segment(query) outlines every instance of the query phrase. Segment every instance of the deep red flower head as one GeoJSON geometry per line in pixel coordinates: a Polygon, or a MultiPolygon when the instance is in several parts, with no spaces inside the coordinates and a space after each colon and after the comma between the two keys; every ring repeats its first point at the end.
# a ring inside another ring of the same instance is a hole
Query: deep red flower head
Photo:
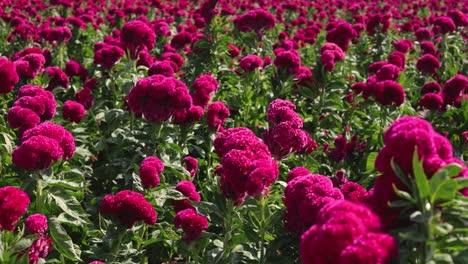
{"type": "Polygon", "coordinates": [[[164,166],[162,162],[159,158],[152,156],[148,157],[147,157],[141,162],[139,170],[139,175],[142,182],[143,187],[147,189],[153,188],[158,186],[160,182],[160,180],[159,175],[163,172],[164,168],[164,166]]]}
{"type": "Polygon", "coordinates": [[[28,230],[31,234],[40,234],[46,231],[48,227],[47,221],[47,217],[45,215],[39,214],[33,214],[28,217],[25,221],[25,225],[28,230]]]}
{"type": "Polygon", "coordinates": [[[207,120],[210,130],[214,131],[218,131],[220,127],[222,127],[227,118],[230,116],[230,112],[226,105],[222,102],[221,101],[217,101],[208,105],[207,116],[207,120]]]}
{"type": "Polygon", "coordinates": [[[198,239],[202,232],[208,228],[208,221],[206,217],[197,213],[194,209],[187,209],[180,211],[175,215],[174,220],[174,224],[176,228],[180,228],[184,231],[185,235],[182,239],[189,242],[198,239]]]}
{"type": "Polygon", "coordinates": [[[0,84],[0,94],[5,94],[10,92],[14,89],[14,85],[19,81],[19,77],[16,71],[16,68],[14,63],[9,61],[8,60],[4,58],[0,58],[0,78],[2,81],[0,84]]]}
{"type": "Polygon", "coordinates": [[[8,186],[0,188],[0,211],[2,212],[0,215],[0,229],[4,229],[8,231],[11,231],[15,229],[15,224],[27,210],[30,202],[29,196],[25,192],[18,188],[11,186],[8,186]]]}
{"type": "Polygon", "coordinates": [[[80,123],[83,117],[85,116],[86,112],[85,107],[80,103],[75,101],[69,100],[63,104],[62,111],[62,117],[66,120],[76,123],[80,123]]]}

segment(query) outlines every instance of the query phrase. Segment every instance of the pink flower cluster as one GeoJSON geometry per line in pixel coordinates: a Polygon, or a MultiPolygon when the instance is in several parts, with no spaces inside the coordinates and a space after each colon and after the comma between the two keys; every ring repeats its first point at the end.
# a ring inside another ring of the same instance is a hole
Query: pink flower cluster
{"type": "Polygon", "coordinates": [[[0,219],[0,229],[11,231],[15,229],[15,224],[21,217],[26,212],[30,202],[29,196],[25,192],[18,188],[10,186],[0,187],[0,212],[1,210],[0,219]]]}
{"type": "Polygon", "coordinates": [[[29,263],[33,264],[38,263],[40,259],[44,259],[47,257],[48,253],[52,251],[53,249],[51,245],[53,241],[45,232],[48,229],[47,218],[45,215],[39,214],[33,214],[28,217],[25,221],[25,225],[28,230],[31,234],[37,234],[40,236],[35,240],[34,240],[32,245],[30,246],[28,256],[29,254],[29,263]]]}
{"type": "Polygon", "coordinates": [[[217,131],[221,129],[224,124],[226,120],[230,115],[230,111],[228,107],[222,102],[220,101],[216,101],[208,105],[207,112],[206,116],[209,129],[212,131],[217,131]]]}
{"type": "Polygon", "coordinates": [[[327,203],[317,214],[317,222],[301,236],[300,251],[300,255],[302,263],[307,264],[348,264],[379,263],[383,264],[390,263],[391,259],[397,256],[397,241],[391,236],[381,232],[382,230],[378,216],[365,206],[351,202],[339,200],[327,203]]]}
{"type": "Polygon", "coordinates": [[[143,221],[144,223],[152,225],[156,223],[157,217],[156,211],[153,207],[145,198],[142,194],[128,190],[123,190],[114,195],[106,195],[103,199],[100,205],[100,210],[103,215],[108,215],[112,216],[122,224],[128,228],[131,228],[137,221],[143,221]]]}
{"type": "Polygon", "coordinates": [[[297,113],[294,111],[296,107],[293,103],[287,100],[277,99],[270,103],[266,119],[274,125],[262,134],[265,143],[269,148],[273,156],[279,161],[291,153],[310,153],[318,148],[317,144],[305,130],[302,130],[304,120],[299,117],[297,113]]]}
{"type": "Polygon", "coordinates": [[[159,185],[160,181],[159,175],[163,172],[164,168],[164,165],[160,159],[156,157],[152,156],[148,157],[147,157],[141,162],[139,170],[139,174],[142,184],[145,189],[148,189],[156,187],[159,185]]]}
{"type": "Polygon", "coordinates": [[[215,173],[220,176],[221,190],[226,197],[233,200],[236,205],[242,204],[248,194],[257,197],[268,192],[269,186],[275,181],[279,174],[278,167],[274,159],[272,158],[267,146],[250,130],[246,128],[240,127],[236,128],[227,129],[217,135],[214,141],[215,152],[221,159],[221,165],[217,167],[215,173]]]}
{"type": "Polygon", "coordinates": [[[245,32],[254,31],[260,36],[262,35],[262,31],[266,29],[270,29],[274,27],[276,22],[275,17],[264,9],[254,9],[244,14],[237,16],[234,20],[234,24],[240,31],[245,32]]]}
{"type": "Polygon", "coordinates": [[[47,169],[53,161],[57,161],[60,159],[67,160],[71,158],[75,151],[75,147],[74,138],[71,133],[61,126],[50,122],[45,122],[35,127],[25,131],[21,138],[21,144],[12,152],[12,159],[14,164],[26,170],[40,170],[47,169]]]}
{"type": "Polygon", "coordinates": [[[174,217],[174,224],[176,228],[180,228],[184,231],[185,235],[182,239],[189,242],[195,240],[199,238],[202,232],[208,228],[208,221],[206,217],[202,215],[197,213],[194,209],[185,209],[178,212],[174,217]]]}
{"type": "MultiPolygon", "coordinates": [[[[381,218],[385,227],[389,228],[395,224],[395,221],[399,214],[398,210],[394,208],[389,208],[388,203],[398,198],[393,189],[392,185],[395,185],[398,189],[405,190],[407,189],[395,174],[391,166],[391,159],[400,167],[405,176],[411,176],[413,171],[412,160],[414,152],[416,148],[420,159],[422,159],[424,171],[429,178],[437,171],[448,164],[455,163],[459,164],[464,168],[458,177],[468,177],[468,169],[461,160],[453,157],[453,152],[451,144],[446,138],[434,131],[430,123],[417,117],[408,116],[397,119],[393,123],[385,132],[383,137],[385,146],[380,151],[375,161],[375,168],[383,173],[377,178],[374,186],[370,193],[369,202],[372,208],[381,218]]],[[[467,189],[461,192],[468,196],[467,189]]]]}
{"type": "Polygon", "coordinates": [[[14,89],[14,85],[19,81],[19,77],[16,71],[16,68],[14,63],[4,58],[0,58],[0,79],[3,81],[0,85],[0,94],[5,94],[10,92],[14,89]]]}
{"type": "Polygon", "coordinates": [[[326,71],[332,72],[335,66],[336,62],[344,60],[345,56],[345,55],[342,49],[337,45],[333,43],[327,43],[323,44],[320,50],[321,55],[320,60],[326,71]]]}
{"type": "Polygon", "coordinates": [[[120,34],[120,40],[125,48],[129,49],[132,58],[136,58],[141,51],[145,49],[149,51],[153,49],[156,39],[156,35],[152,28],[149,27],[145,22],[138,20],[134,20],[125,23],[122,28],[120,34]]]}
{"type": "Polygon", "coordinates": [[[172,77],[166,77],[162,75],[153,75],[139,80],[135,86],[131,90],[127,97],[127,100],[130,111],[134,112],[138,116],[142,115],[148,120],[152,122],[157,122],[166,121],[177,112],[189,110],[192,105],[192,99],[186,86],[183,82],[172,77]]]}
{"type": "Polygon", "coordinates": [[[26,130],[37,125],[42,121],[51,119],[54,117],[57,105],[55,101],[54,96],[51,92],[45,90],[41,87],[33,85],[24,85],[19,89],[17,100],[9,110],[7,119],[11,128],[20,128],[20,134],[26,130]]]}

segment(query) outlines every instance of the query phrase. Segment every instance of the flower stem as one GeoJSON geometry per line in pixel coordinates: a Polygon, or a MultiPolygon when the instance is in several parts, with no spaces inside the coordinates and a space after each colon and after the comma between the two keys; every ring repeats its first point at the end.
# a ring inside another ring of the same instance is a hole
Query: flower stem
{"type": "Polygon", "coordinates": [[[232,214],[234,207],[233,203],[229,198],[226,202],[226,210],[227,208],[226,215],[224,221],[224,225],[225,233],[223,241],[223,254],[222,259],[224,260],[223,263],[230,263],[229,258],[230,260],[230,242],[232,235],[232,214]]]}
{"type": "Polygon", "coordinates": [[[265,233],[265,200],[264,195],[261,195],[260,200],[260,213],[261,218],[260,227],[260,258],[259,262],[260,264],[264,264],[266,260],[265,257],[264,243],[265,243],[264,237],[265,233]]]}

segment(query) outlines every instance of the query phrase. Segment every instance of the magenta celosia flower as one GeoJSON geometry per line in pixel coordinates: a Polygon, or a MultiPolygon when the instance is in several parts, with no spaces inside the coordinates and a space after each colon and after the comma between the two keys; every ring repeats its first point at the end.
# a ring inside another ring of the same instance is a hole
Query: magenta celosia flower
{"type": "Polygon", "coordinates": [[[174,70],[174,72],[178,72],[180,68],[184,65],[184,59],[180,54],[173,52],[164,52],[160,57],[160,61],[167,61],[170,63],[174,70]]]}
{"type": "Polygon", "coordinates": [[[405,99],[405,92],[402,86],[395,82],[390,80],[378,82],[374,85],[373,91],[376,101],[383,105],[389,105],[393,104],[397,106],[401,105],[405,99]]]}
{"type": "Polygon", "coordinates": [[[406,56],[404,53],[397,51],[393,51],[395,52],[390,53],[388,57],[388,63],[392,64],[396,66],[401,70],[405,69],[406,61],[406,56]]]}
{"type": "Polygon", "coordinates": [[[157,219],[157,215],[155,210],[152,205],[148,202],[142,194],[128,190],[123,190],[114,195],[106,195],[103,199],[100,205],[101,214],[112,216],[120,223],[130,229],[136,222],[143,221],[144,223],[152,225],[156,223],[157,219]]]}
{"type": "Polygon", "coordinates": [[[197,202],[201,200],[201,195],[197,192],[196,187],[193,183],[193,182],[185,180],[181,180],[176,186],[176,190],[182,193],[184,196],[188,198],[188,199],[174,201],[174,208],[175,212],[178,212],[187,209],[194,209],[194,207],[190,202],[189,200],[193,201],[197,201],[197,202]]]}
{"type": "Polygon", "coordinates": [[[339,264],[363,264],[386,263],[390,263],[391,260],[397,256],[397,249],[398,245],[393,237],[387,234],[370,232],[367,232],[355,239],[352,244],[346,247],[340,254],[339,264]]]}
{"type": "Polygon", "coordinates": [[[375,73],[381,68],[385,65],[389,64],[388,63],[387,61],[377,61],[375,62],[374,62],[368,66],[367,71],[369,73],[375,73]]]}
{"type": "Polygon", "coordinates": [[[295,71],[299,68],[301,64],[301,60],[299,54],[296,50],[292,49],[293,50],[287,50],[277,54],[273,62],[276,67],[286,70],[289,74],[295,71]]]}
{"type": "Polygon", "coordinates": [[[94,97],[93,97],[91,88],[87,87],[84,87],[84,88],[78,91],[75,95],[75,100],[79,103],[83,105],[86,109],[90,109],[94,103],[94,97]]]}
{"type": "Polygon", "coordinates": [[[202,232],[208,228],[208,221],[206,217],[197,213],[194,209],[186,209],[181,211],[180,211],[175,215],[174,220],[174,224],[176,228],[180,228],[184,231],[185,235],[182,239],[189,242],[198,239],[202,232]]]}
{"type": "Polygon", "coordinates": [[[320,50],[321,55],[320,60],[322,64],[327,71],[332,72],[335,66],[336,62],[344,60],[345,55],[343,51],[339,46],[334,43],[324,43],[320,50]]]}
{"type": "Polygon", "coordinates": [[[468,92],[468,78],[465,76],[461,74],[457,74],[448,80],[447,81],[444,85],[442,92],[444,99],[447,103],[453,103],[462,95],[468,92]]]}
{"type": "Polygon", "coordinates": [[[432,75],[436,74],[437,70],[441,67],[441,63],[439,62],[438,58],[434,56],[431,54],[425,54],[418,59],[416,66],[417,69],[422,72],[427,74],[432,75]]]}
{"type": "Polygon", "coordinates": [[[433,37],[434,33],[429,29],[422,27],[421,27],[417,29],[415,33],[417,41],[421,42],[425,40],[429,40],[433,37]]]}
{"type": "Polygon", "coordinates": [[[224,103],[220,101],[216,101],[208,105],[207,113],[207,117],[208,127],[213,131],[218,131],[220,127],[222,127],[226,120],[230,115],[230,113],[229,109],[224,103]]]}
{"type": "Polygon", "coordinates": [[[332,182],[328,177],[316,174],[309,174],[304,176],[295,178],[290,181],[285,189],[283,202],[286,208],[285,222],[285,226],[288,231],[296,234],[300,234],[306,230],[316,222],[319,210],[326,204],[334,200],[342,200],[343,196],[341,192],[338,188],[334,188],[332,182]]]}
{"type": "Polygon", "coordinates": [[[267,112],[267,120],[272,123],[276,125],[285,122],[290,123],[292,127],[298,128],[302,128],[304,120],[294,111],[296,107],[293,103],[287,100],[276,99],[270,103],[267,112]]]}
{"type": "Polygon", "coordinates": [[[172,47],[177,50],[183,49],[186,45],[189,45],[192,41],[193,36],[192,33],[189,32],[184,30],[185,31],[182,31],[173,36],[173,37],[170,44],[171,46],[172,47]]]}
{"type": "Polygon", "coordinates": [[[231,58],[234,58],[240,55],[240,51],[238,47],[233,44],[229,44],[227,45],[229,49],[228,53],[231,58]]]}
{"type": "Polygon", "coordinates": [[[88,70],[83,66],[76,61],[72,60],[69,60],[66,64],[65,69],[65,73],[70,77],[74,76],[78,76],[83,80],[85,80],[88,76],[88,70]]]}
{"type": "Polygon", "coordinates": [[[59,67],[51,66],[52,67],[48,67],[44,70],[44,74],[48,76],[50,80],[48,85],[47,88],[49,90],[55,89],[57,87],[62,87],[66,89],[69,85],[69,79],[65,72],[62,71],[59,67]]]}
{"type": "Polygon", "coordinates": [[[263,62],[260,56],[250,54],[242,58],[239,62],[239,67],[245,72],[251,72],[258,68],[260,68],[263,62]]]}
{"type": "Polygon", "coordinates": [[[119,59],[125,54],[124,50],[119,47],[114,45],[110,45],[102,42],[99,42],[94,44],[94,64],[99,65],[101,65],[103,68],[108,70],[112,68],[119,59]]]}
{"type": "Polygon", "coordinates": [[[25,225],[28,230],[31,234],[43,233],[48,227],[47,221],[47,217],[45,215],[39,214],[33,214],[28,217],[25,221],[25,225]]]}
{"type": "Polygon", "coordinates": [[[62,117],[66,120],[76,123],[80,123],[83,117],[85,116],[86,112],[85,107],[80,103],[75,101],[69,100],[63,104],[62,111],[62,117]]]}
{"type": "Polygon", "coordinates": [[[93,261],[88,264],[105,264],[105,262],[99,261],[93,261]]]}
{"type": "Polygon", "coordinates": [[[367,192],[362,186],[357,183],[356,183],[348,181],[343,184],[343,185],[340,190],[343,193],[344,199],[352,202],[363,203],[367,201],[367,192]]]}
{"type": "Polygon", "coordinates": [[[393,42],[393,46],[395,50],[404,53],[406,53],[413,48],[413,46],[411,40],[407,39],[403,39],[393,42]]]}
{"type": "Polygon", "coordinates": [[[432,110],[438,110],[443,108],[444,104],[444,99],[442,95],[441,94],[433,93],[427,93],[420,98],[418,105],[427,109],[432,110]]]}
{"type": "Polygon", "coordinates": [[[211,94],[217,90],[219,85],[216,79],[209,74],[203,74],[198,77],[195,80],[192,85],[192,89],[196,92],[192,94],[193,102],[193,104],[200,107],[205,108],[208,104],[211,98],[211,94]]]}
{"type": "Polygon", "coordinates": [[[58,142],[54,139],[39,135],[37,136],[33,136],[26,140],[21,143],[22,144],[15,149],[12,154],[12,160],[15,165],[23,169],[28,170],[42,170],[50,167],[51,163],[58,160],[62,157],[64,153],[58,142]]]}
{"type": "Polygon", "coordinates": [[[148,157],[147,157],[141,162],[139,170],[139,174],[143,187],[147,189],[153,188],[158,186],[160,182],[160,180],[159,175],[163,172],[164,168],[164,165],[160,159],[156,157],[152,156],[148,157]]]}
{"type": "Polygon", "coordinates": [[[36,239],[30,247],[29,250],[28,259],[29,257],[29,263],[34,264],[38,263],[40,259],[44,259],[47,257],[48,253],[52,251],[54,249],[51,245],[54,241],[46,235],[43,235],[36,239]]]}
{"type": "Polygon", "coordinates": [[[32,137],[41,135],[53,139],[58,142],[59,146],[63,149],[63,159],[66,160],[70,159],[73,155],[75,151],[75,147],[74,138],[71,133],[61,126],[50,122],[45,122],[37,126],[24,132],[24,133],[21,139],[23,143],[32,137]]]}
{"type": "Polygon", "coordinates": [[[303,167],[296,167],[292,169],[291,169],[287,175],[287,182],[289,182],[294,179],[298,177],[306,176],[311,174],[311,173],[307,168],[303,167]]]}
{"type": "Polygon", "coordinates": [[[173,77],[174,75],[174,70],[170,63],[167,61],[158,61],[151,65],[151,66],[148,70],[148,76],[157,75],[162,75],[168,77],[173,77]]]}
{"type": "MultiPolygon", "coordinates": [[[[200,121],[204,113],[204,109],[201,107],[196,105],[192,105],[189,109],[185,109],[181,110],[175,112],[173,116],[172,123],[176,124],[185,125],[200,121]]],[[[195,99],[192,94],[193,101],[195,101],[195,99]]]]}
{"type": "Polygon", "coordinates": [[[441,87],[439,83],[435,82],[429,82],[424,85],[421,90],[420,93],[422,95],[429,93],[437,93],[441,91],[441,87]]]}
{"type": "Polygon", "coordinates": [[[0,229],[4,229],[8,231],[11,231],[15,229],[15,224],[27,210],[30,202],[29,196],[25,192],[18,188],[12,186],[0,187],[0,211],[2,212],[0,215],[0,229]]]}
{"type": "Polygon", "coordinates": [[[184,164],[184,168],[189,172],[191,177],[194,177],[198,169],[198,162],[196,158],[189,156],[185,156],[183,160],[184,164]]]}
{"type": "Polygon", "coordinates": [[[5,94],[10,92],[14,89],[14,85],[19,81],[19,77],[16,71],[16,68],[14,63],[7,60],[8,59],[0,58],[0,78],[2,81],[0,85],[0,94],[5,94]]]}
{"type": "Polygon", "coordinates": [[[317,223],[301,235],[300,251],[302,264],[346,263],[346,256],[351,260],[360,259],[371,261],[362,263],[388,263],[390,259],[396,256],[397,245],[395,240],[387,234],[379,233],[380,229],[380,222],[378,217],[374,214],[365,206],[347,201],[332,201],[324,206],[318,214],[317,223]],[[368,252],[362,252],[361,247],[366,242],[372,243],[371,241],[376,238],[381,238],[385,242],[376,247],[372,247],[368,248],[368,252]]]}
{"type": "Polygon", "coordinates": [[[436,18],[433,23],[433,29],[434,33],[439,34],[444,34],[455,31],[456,27],[456,26],[454,22],[450,17],[442,16],[436,18]]]}
{"type": "Polygon", "coordinates": [[[273,28],[275,25],[275,17],[271,14],[263,9],[254,9],[244,14],[237,16],[234,20],[235,25],[240,31],[245,32],[253,31],[257,33],[257,35],[261,36],[263,30],[273,28]]]}
{"type": "Polygon", "coordinates": [[[358,34],[354,29],[351,24],[345,21],[340,20],[336,21],[332,27],[328,28],[327,29],[326,41],[329,42],[337,44],[343,51],[347,51],[350,42],[358,36],[358,34]]]}
{"type": "Polygon", "coordinates": [[[222,160],[221,165],[216,170],[216,174],[220,177],[221,189],[226,197],[233,200],[237,206],[241,204],[247,195],[258,197],[258,196],[267,192],[270,186],[278,176],[279,172],[276,162],[272,159],[270,154],[266,145],[257,138],[250,129],[242,128],[235,128],[233,129],[227,129],[217,135],[214,144],[216,153],[222,160]]]}
{"type": "Polygon", "coordinates": [[[45,63],[45,57],[41,54],[34,53],[30,53],[14,61],[15,67],[16,67],[16,71],[18,74],[20,78],[27,78],[32,79],[36,77],[39,72],[43,67],[45,63]]]}
{"type": "Polygon", "coordinates": [[[383,66],[376,72],[377,81],[379,82],[388,80],[395,81],[397,80],[400,74],[400,69],[399,67],[392,64],[387,64],[383,66]]]}
{"type": "Polygon", "coordinates": [[[127,98],[129,109],[137,115],[141,115],[143,114],[146,119],[152,122],[166,121],[177,111],[189,110],[192,105],[192,101],[187,88],[183,82],[172,77],[166,77],[162,75],[155,75],[140,79],[134,87],[130,91],[127,98]]]}
{"type": "Polygon", "coordinates": [[[294,72],[295,76],[295,79],[299,85],[311,88],[314,82],[312,78],[313,73],[312,72],[310,68],[306,66],[301,66],[294,72]]]}
{"type": "Polygon", "coordinates": [[[134,21],[126,22],[123,26],[120,33],[120,40],[123,45],[130,50],[133,58],[136,58],[138,53],[145,47],[149,50],[153,50],[156,37],[155,33],[145,22],[138,20],[132,20],[134,21]]]}

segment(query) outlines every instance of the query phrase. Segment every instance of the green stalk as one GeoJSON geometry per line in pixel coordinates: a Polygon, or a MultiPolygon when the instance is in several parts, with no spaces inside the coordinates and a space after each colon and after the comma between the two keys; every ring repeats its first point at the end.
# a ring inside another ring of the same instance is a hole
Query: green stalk
{"type": "Polygon", "coordinates": [[[262,264],[264,264],[266,260],[265,257],[265,253],[266,253],[264,249],[265,244],[265,240],[264,238],[266,229],[265,231],[265,200],[264,195],[261,195],[260,202],[261,221],[260,224],[260,259],[259,263],[262,264]]]}
{"type": "Polygon", "coordinates": [[[226,214],[224,221],[224,225],[225,233],[223,241],[223,256],[222,254],[223,263],[230,263],[229,258],[230,260],[230,242],[232,235],[232,215],[234,207],[233,203],[229,198],[226,202],[227,211],[226,214]]]}

